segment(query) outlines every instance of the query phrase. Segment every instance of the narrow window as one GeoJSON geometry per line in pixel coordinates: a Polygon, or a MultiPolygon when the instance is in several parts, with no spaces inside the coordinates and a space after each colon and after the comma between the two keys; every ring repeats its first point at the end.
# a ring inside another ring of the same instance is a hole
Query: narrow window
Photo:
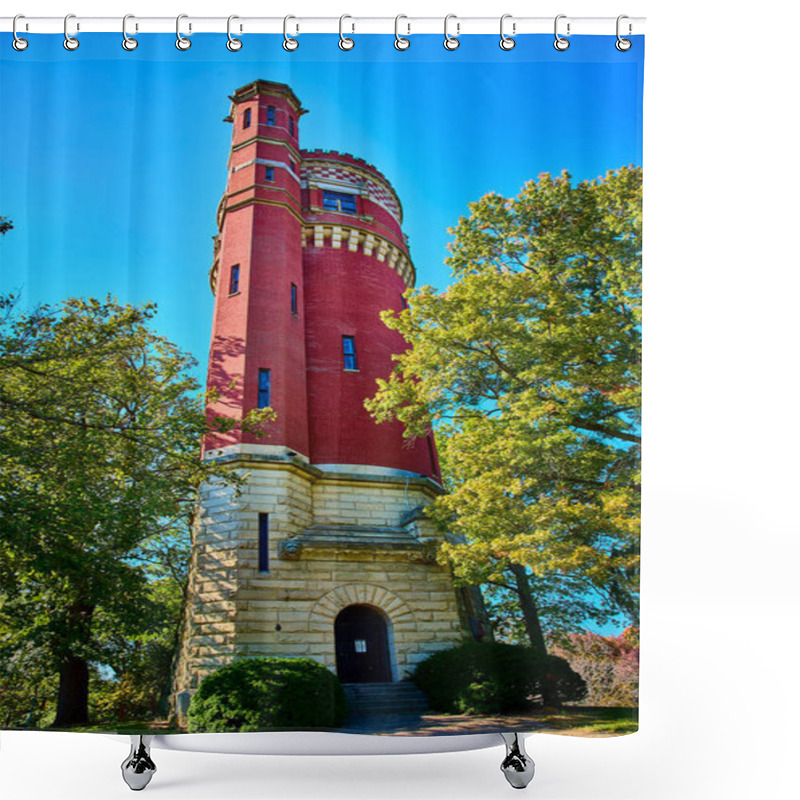
{"type": "Polygon", "coordinates": [[[270,369],[259,369],[258,380],[258,409],[270,407],[271,380],[270,369]]]}
{"type": "Polygon", "coordinates": [[[236,294],[239,290],[239,285],[240,265],[236,264],[231,267],[229,286],[229,294],[236,294]]]}
{"type": "Polygon", "coordinates": [[[269,572],[269,514],[265,513],[259,513],[258,517],[259,537],[259,572],[269,572]]]}
{"type": "Polygon", "coordinates": [[[294,161],[290,161],[290,167],[292,172],[296,174],[297,172],[297,165],[294,161]]]}
{"type": "Polygon", "coordinates": [[[344,364],[344,369],[349,370],[358,370],[354,336],[342,336],[344,364]]]}
{"type": "Polygon", "coordinates": [[[408,309],[408,303],[404,295],[405,294],[401,294],[401,300],[402,308],[404,309],[408,309]]]}
{"type": "Polygon", "coordinates": [[[295,136],[295,130],[294,121],[292,117],[290,115],[289,120],[289,131],[291,136],[295,136]]]}
{"type": "Polygon", "coordinates": [[[323,190],[323,208],[327,210],[337,211],[345,213],[357,214],[356,199],[355,195],[328,191],[323,190]]]}
{"type": "Polygon", "coordinates": [[[276,123],[276,108],[270,105],[267,109],[267,125],[274,126],[276,123]]]}
{"type": "Polygon", "coordinates": [[[291,313],[297,315],[297,287],[293,282],[291,285],[291,313]]]}
{"type": "Polygon", "coordinates": [[[251,117],[252,113],[251,108],[247,107],[244,111],[243,122],[243,128],[249,128],[251,124],[251,117]]]}
{"type": "Polygon", "coordinates": [[[266,166],[265,171],[265,180],[272,183],[275,179],[275,168],[272,166],[266,166]]]}

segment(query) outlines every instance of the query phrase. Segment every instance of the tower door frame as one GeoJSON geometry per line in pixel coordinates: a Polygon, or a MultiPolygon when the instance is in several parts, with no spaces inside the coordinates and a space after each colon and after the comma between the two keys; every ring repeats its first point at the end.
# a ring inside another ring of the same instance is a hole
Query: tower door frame
{"type": "Polygon", "coordinates": [[[368,604],[356,603],[347,606],[340,611],[334,622],[334,632],[337,675],[342,683],[371,683],[378,682],[387,683],[393,681],[391,634],[389,621],[384,613],[376,607],[368,604]]]}

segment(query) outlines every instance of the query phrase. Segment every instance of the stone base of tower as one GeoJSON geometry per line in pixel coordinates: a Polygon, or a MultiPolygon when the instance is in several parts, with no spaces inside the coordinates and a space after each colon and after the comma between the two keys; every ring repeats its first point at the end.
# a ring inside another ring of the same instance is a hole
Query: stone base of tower
{"type": "Polygon", "coordinates": [[[185,710],[189,697],[206,675],[236,658],[257,656],[310,657],[330,668],[346,683],[365,681],[397,681],[407,678],[417,664],[433,652],[472,637],[486,622],[473,593],[454,587],[448,569],[435,562],[438,533],[420,510],[442,490],[429,478],[314,468],[297,457],[238,453],[230,456],[233,468],[247,479],[239,494],[229,487],[207,485],[201,488],[183,634],[173,688],[177,711],[185,710]]]}

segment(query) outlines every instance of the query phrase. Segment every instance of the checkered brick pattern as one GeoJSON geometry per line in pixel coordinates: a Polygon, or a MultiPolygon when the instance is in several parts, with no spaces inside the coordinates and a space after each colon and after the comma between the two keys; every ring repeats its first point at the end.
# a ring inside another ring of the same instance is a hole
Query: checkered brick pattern
{"type": "Polygon", "coordinates": [[[393,192],[387,185],[366,176],[365,172],[351,170],[344,166],[340,166],[331,161],[311,161],[302,163],[301,170],[301,179],[306,180],[344,184],[361,190],[366,189],[371,200],[384,208],[400,223],[401,219],[401,212],[399,204],[393,192]]]}

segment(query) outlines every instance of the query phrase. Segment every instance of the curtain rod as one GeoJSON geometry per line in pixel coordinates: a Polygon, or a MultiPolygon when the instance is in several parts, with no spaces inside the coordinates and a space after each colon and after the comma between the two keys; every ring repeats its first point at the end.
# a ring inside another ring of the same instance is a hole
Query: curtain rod
{"type": "MultiPolygon", "coordinates": [[[[285,24],[289,34],[333,33],[362,34],[395,34],[396,30],[403,36],[418,34],[444,34],[445,18],[412,16],[388,17],[345,16],[339,17],[292,16],[288,17],[233,17],[230,30],[237,35],[258,34],[283,34],[285,24]]],[[[617,34],[617,17],[574,17],[559,14],[558,27],[560,36],[617,34]]],[[[506,35],[555,33],[555,17],[516,17],[506,14],[503,26],[506,35]]],[[[500,17],[462,17],[450,15],[448,29],[452,35],[500,33],[500,17]]],[[[69,34],[122,32],[122,18],[69,15],[69,34]]],[[[130,15],[126,25],[128,36],[146,33],[176,33],[176,17],[138,17],[130,15]]],[[[65,33],[65,17],[40,17],[19,15],[16,27],[17,34],[65,33]]],[[[183,36],[195,33],[227,33],[230,18],[181,15],[180,29],[183,36]]],[[[645,17],[623,17],[620,21],[620,33],[624,36],[644,34],[645,17]]],[[[13,17],[0,17],[0,31],[11,32],[13,28],[13,17]]]]}

